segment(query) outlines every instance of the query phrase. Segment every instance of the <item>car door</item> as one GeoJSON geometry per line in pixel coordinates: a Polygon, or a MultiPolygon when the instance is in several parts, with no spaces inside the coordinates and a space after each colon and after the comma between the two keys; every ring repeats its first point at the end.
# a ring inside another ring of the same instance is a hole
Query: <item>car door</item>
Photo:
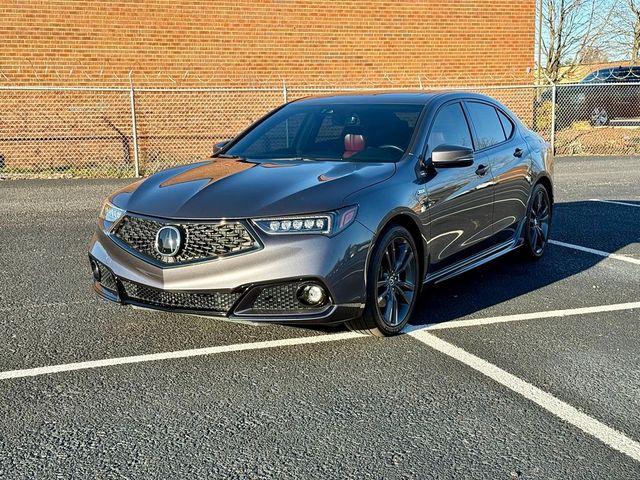
{"type": "Polygon", "coordinates": [[[453,145],[473,148],[473,142],[466,114],[460,101],[444,104],[437,112],[427,135],[427,144],[425,154],[429,173],[425,183],[428,197],[428,209],[424,212],[428,217],[430,235],[429,242],[430,275],[442,272],[456,263],[487,248],[491,232],[493,201],[492,175],[489,167],[485,164],[483,155],[477,156],[471,166],[448,168],[436,168],[430,166],[431,152],[440,145],[453,145]]]}
{"type": "Polygon", "coordinates": [[[501,244],[514,240],[519,233],[518,228],[525,215],[530,189],[531,165],[524,160],[529,157],[529,148],[517,129],[515,122],[506,112],[489,103],[474,100],[464,102],[473,128],[478,154],[484,155],[485,160],[492,169],[494,188],[492,243],[501,244]]]}

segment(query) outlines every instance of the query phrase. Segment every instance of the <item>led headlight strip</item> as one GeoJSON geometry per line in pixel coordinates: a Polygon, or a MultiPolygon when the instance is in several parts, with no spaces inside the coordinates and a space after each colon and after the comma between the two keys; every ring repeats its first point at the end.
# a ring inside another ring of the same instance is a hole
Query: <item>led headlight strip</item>
{"type": "Polygon", "coordinates": [[[342,230],[352,223],[355,219],[357,211],[357,206],[350,206],[336,211],[319,214],[253,219],[253,222],[259,229],[268,234],[319,234],[332,235],[342,230]]]}
{"type": "Polygon", "coordinates": [[[100,212],[99,217],[103,222],[103,226],[105,230],[109,230],[113,224],[119,220],[126,212],[124,210],[113,205],[108,201],[105,201],[100,212]]]}
{"type": "Polygon", "coordinates": [[[305,233],[316,233],[325,234],[331,232],[332,217],[329,215],[309,215],[311,216],[288,217],[277,218],[259,219],[253,221],[263,232],[270,234],[305,233]]]}

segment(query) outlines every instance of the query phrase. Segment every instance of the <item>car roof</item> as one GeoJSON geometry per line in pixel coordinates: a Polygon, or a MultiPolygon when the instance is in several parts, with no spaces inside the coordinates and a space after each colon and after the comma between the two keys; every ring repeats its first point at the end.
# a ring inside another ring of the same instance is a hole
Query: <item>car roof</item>
{"type": "Polygon", "coordinates": [[[489,97],[471,92],[464,91],[442,90],[420,90],[418,91],[381,91],[373,92],[369,91],[357,92],[329,93],[322,95],[310,96],[295,100],[295,103],[300,103],[317,105],[343,103],[348,104],[397,104],[426,105],[435,99],[444,97],[453,98],[460,97],[493,100],[489,97]]]}

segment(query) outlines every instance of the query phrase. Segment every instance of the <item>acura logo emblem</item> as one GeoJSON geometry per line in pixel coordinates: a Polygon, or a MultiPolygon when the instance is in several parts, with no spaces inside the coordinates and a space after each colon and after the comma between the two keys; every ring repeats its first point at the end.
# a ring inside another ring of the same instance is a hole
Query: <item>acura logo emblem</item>
{"type": "Polygon", "coordinates": [[[179,229],[173,226],[164,226],[157,231],[155,242],[155,249],[161,256],[172,257],[176,255],[180,249],[182,242],[181,233],[179,229]]]}

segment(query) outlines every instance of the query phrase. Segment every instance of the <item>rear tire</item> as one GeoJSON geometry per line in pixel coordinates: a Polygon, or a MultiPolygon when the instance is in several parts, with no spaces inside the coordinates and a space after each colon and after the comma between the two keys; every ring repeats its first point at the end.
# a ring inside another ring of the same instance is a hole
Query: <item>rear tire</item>
{"type": "Polygon", "coordinates": [[[351,330],[370,335],[381,336],[391,336],[400,333],[407,324],[413,312],[421,284],[418,250],[412,236],[407,229],[398,225],[392,225],[385,230],[377,242],[372,253],[367,274],[367,298],[363,315],[359,318],[347,322],[347,327],[351,330]]]}
{"type": "Polygon", "coordinates": [[[525,258],[531,260],[538,260],[544,255],[548,242],[552,217],[552,206],[549,194],[545,186],[541,184],[537,184],[534,188],[531,197],[527,210],[524,229],[524,244],[521,249],[521,251],[525,258]]]}

